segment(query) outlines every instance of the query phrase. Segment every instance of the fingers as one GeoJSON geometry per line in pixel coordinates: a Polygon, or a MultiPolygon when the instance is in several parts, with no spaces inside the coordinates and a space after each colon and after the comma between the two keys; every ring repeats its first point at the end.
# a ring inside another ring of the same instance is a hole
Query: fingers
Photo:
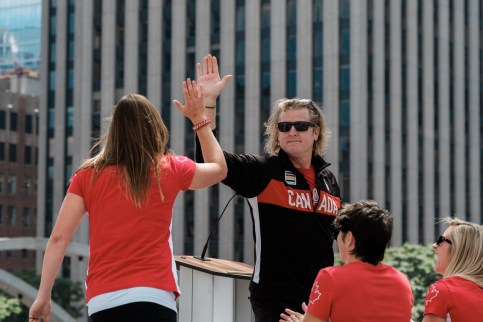
{"type": "Polygon", "coordinates": [[[196,66],[197,79],[199,80],[200,78],[203,74],[202,75],[201,64],[199,63],[197,63],[196,66]]]}
{"type": "Polygon", "coordinates": [[[303,320],[303,315],[300,313],[287,308],[285,311],[287,313],[281,313],[280,316],[281,318],[279,322],[287,321],[298,322],[296,321],[301,321],[302,318],[303,320]]]}
{"type": "Polygon", "coordinates": [[[223,84],[223,88],[225,86],[227,82],[231,80],[233,77],[232,75],[228,75],[224,76],[222,80],[223,84]]]}
{"type": "Polygon", "coordinates": [[[205,56],[204,57],[203,62],[204,60],[203,67],[204,71],[203,69],[204,74],[207,74],[209,72],[208,63],[209,65],[209,61],[211,57],[211,55],[209,54],[205,56]]]}
{"type": "Polygon", "coordinates": [[[219,73],[217,59],[215,56],[212,56],[212,70],[215,75],[218,75],[219,73]]]}
{"type": "Polygon", "coordinates": [[[187,84],[188,91],[190,96],[195,97],[193,98],[199,97],[198,90],[196,83],[196,81],[189,78],[188,78],[186,82],[187,84]]]}
{"type": "Polygon", "coordinates": [[[176,100],[171,101],[173,102],[173,103],[178,109],[179,110],[181,111],[183,108],[182,104],[178,101],[176,100]]]}
{"type": "Polygon", "coordinates": [[[307,307],[308,307],[306,303],[304,301],[302,304],[302,309],[305,313],[307,311],[307,307]]]}

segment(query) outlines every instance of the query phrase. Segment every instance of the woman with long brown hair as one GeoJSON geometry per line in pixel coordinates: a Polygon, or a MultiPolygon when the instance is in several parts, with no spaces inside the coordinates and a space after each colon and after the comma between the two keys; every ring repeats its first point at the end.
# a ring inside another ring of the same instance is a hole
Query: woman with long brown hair
{"type": "Polygon", "coordinates": [[[199,164],[183,156],[175,155],[167,150],[168,132],[158,111],[143,95],[129,94],[121,98],[114,108],[111,122],[97,155],[85,161],[73,175],[46,249],[38,295],[29,312],[30,321],[49,320],[51,312],[51,293],[53,284],[69,242],[84,214],[88,213],[90,233],[89,242],[90,254],[86,286],[86,300],[91,321],[176,321],[176,299],[180,292],[178,286],[172,246],[171,229],[174,201],[181,190],[205,188],[225,178],[227,171],[225,160],[221,149],[208,125],[210,121],[205,114],[203,87],[188,79],[183,85],[185,105],[174,101],[178,109],[192,121],[194,130],[200,139],[206,163],[199,164]]]}

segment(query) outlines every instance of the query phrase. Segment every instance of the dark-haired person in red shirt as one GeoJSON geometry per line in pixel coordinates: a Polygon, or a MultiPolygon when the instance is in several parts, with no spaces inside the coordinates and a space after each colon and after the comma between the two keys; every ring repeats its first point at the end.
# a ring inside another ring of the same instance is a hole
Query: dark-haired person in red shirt
{"type": "Polygon", "coordinates": [[[337,240],[341,261],[346,265],[323,268],[319,273],[313,285],[308,306],[302,305],[306,311],[305,315],[288,310],[280,315],[282,321],[327,322],[349,321],[354,322],[409,322],[411,318],[413,299],[411,287],[407,277],[393,267],[381,263],[392,235],[393,219],[390,213],[371,200],[364,200],[351,204],[342,206],[335,219],[334,224],[338,232],[337,240]]]}

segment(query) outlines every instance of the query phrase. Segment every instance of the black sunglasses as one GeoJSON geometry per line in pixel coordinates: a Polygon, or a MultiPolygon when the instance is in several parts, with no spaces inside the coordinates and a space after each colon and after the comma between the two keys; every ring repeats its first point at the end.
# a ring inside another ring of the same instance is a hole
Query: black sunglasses
{"type": "Polygon", "coordinates": [[[437,243],[435,244],[439,246],[441,243],[446,242],[450,244],[451,245],[452,245],[452,241],[441,235],[440,235],[437,240],[436,242],[437,243]]]}
{"type": "Polygon", "coordinates": [[[280,132],[289,132],[291,129],[293,125],[297,131],[307,131],[309,127],[313,127],[317,126],[314,123],[305,121],[298,121],[296,122],[280,122],[277,124],[280,132]]]}

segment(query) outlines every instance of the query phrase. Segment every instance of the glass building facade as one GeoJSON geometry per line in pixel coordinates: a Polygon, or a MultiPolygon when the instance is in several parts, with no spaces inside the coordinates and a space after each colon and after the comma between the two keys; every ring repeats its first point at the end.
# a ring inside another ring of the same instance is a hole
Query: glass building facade
{"type": "Polygon", "coordinates": [[[40,67],[40,48],[41,42],[40,38],[41,30],[41,0],[5,0],[0,2],[0,75],[11,74],[19,71],[19,69],[34,71],[39,71],[40,67]]]}

